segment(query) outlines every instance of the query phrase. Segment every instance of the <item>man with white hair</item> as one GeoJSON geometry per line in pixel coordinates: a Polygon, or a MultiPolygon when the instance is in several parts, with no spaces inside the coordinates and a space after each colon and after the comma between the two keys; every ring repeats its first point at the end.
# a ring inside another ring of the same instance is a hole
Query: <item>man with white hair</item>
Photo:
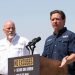
{"type": "Polygon", "coordinates": [[[3,30],[6,36],[6,38],[0,40],[0,74],[3,75],[8,75],[8,58],[21,56],[30,55],[30,52],[26,49],[25,45],[26,46],[28,42],[29,42],[27,38],[19,36],[16,32],[16,30],[15,23],[13,21],[9,20],[5,22],[3,28],[3,30]]]}

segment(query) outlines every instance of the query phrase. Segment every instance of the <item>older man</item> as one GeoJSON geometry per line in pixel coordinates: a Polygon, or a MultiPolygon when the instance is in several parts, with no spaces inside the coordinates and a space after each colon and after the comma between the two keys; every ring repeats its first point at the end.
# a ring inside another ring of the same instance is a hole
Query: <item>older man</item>
{"type": "Polygon", "coordinates": [[[1,40],[0,41],[0,74],[7,75],[8,75],[8,58],[22,56],[29,55],[30,54],[28,50],[27,50],[25,46],[27,45],[28,41],[28,39],[24,37],[19,36],[16,32],[16,30],[15,23],[13,21],[9,20],[5,22],[3,28],[3,30],[6,36],[7,37],[1,40]]]}

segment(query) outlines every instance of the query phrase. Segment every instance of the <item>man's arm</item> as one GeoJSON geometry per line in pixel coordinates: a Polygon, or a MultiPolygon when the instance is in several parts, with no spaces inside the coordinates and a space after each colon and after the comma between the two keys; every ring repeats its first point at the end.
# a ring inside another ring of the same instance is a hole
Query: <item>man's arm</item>
{"type": "Polygon", "coordinates": [[[64,66],[73,62],[75,62],[75,53],[72,53],[72,54],[63,58],[60,66],[58,67],[64,67],[64,66]]]}

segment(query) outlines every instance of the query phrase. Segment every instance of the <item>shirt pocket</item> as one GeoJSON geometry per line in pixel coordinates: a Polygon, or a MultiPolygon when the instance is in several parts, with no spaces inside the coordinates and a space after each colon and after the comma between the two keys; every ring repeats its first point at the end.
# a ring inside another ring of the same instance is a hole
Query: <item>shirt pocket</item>
{"type": "Polygon", "coordinates": [[[53,41],[48,41],[45,45],[45,50],[47,51],[51,50],[52,45],[53,41]]]}
{"type": "Polygon", "coordinates": [[[49,41],[47,42],[46,42],[45,46],[48,46],[52,44],[53,42],[54,41],[49,41]]]}
{"type": "Polygon", "coordinates": [[[64,50],[68,50],[68,46],[69,42],[68,39],[60,39],[58,45],[59,45],[61,50],[63,49],[64,50]]]}
{"type": "Polygon", "coordinates": [[[24,45],[17,45],[13,47],[15,48],[13,49],[19,50],[23,50],[24,49],[24,45]]]}
{"type": "Polygon", "coordinates": [[[49,55],[49,58],[51,54],[53,49],[53,41],[48,41],[50,42],[47,42],[45,46],[45,50],[48,57],[49,55]]]}

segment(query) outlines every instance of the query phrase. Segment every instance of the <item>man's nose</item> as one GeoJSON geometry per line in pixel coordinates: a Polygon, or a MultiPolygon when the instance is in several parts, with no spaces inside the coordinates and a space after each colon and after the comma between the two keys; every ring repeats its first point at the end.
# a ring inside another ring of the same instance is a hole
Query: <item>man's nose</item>
{"type": "Polygon", "coordinates": [[[12,27],[11,29],[10,27],[10,31],[13,31],[12,27]]]}
{"type": "Polygon", "coordinates": [[[55,20],[54,18],[54,22],[57,22],[56,18],[55,20]]]}

